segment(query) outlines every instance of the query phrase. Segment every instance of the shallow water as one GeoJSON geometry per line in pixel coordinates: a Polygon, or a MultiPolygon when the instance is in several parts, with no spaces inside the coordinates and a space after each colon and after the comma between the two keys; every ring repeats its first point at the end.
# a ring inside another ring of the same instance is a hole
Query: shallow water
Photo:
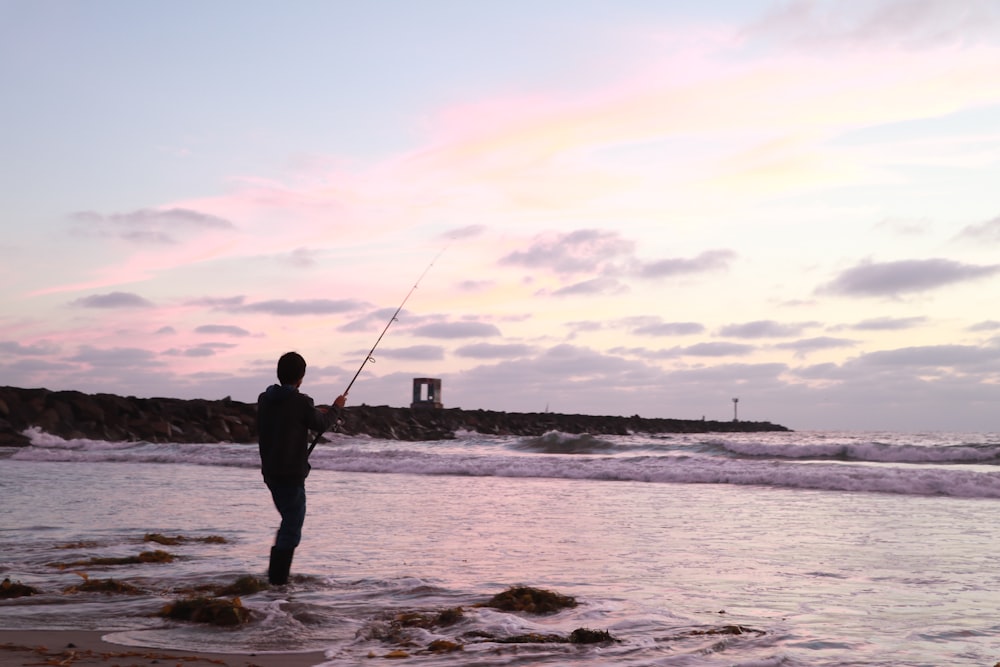
{"type": "Polygon", "coordinates": [[[294,583],[242,598],[255,616],[245,627],[225,629],[164,620],[152,615],[194,583],[229,583],[243,574],[263,575],[277,517],[253,463],[253,448],[233,445],[146,445],[117,448],[88,441],[59,442],[41,437],[37,446],[0,457],[0,574],[44,590],[42,595],[0,602],[0,628],[87,628],[113,631],[109,640],[132,645],[241,653],[322,648],[337,666],[404,649],[420,665],[604,664],[627,665],[992,665],[1000,659],[1000,522],[1000,503],[991,497],[997,472],[983,452],[994,446],[991,437],[900,441],[881,448],[864,439],[854,447],[900,457],[905,448],[935,449],[924,464],[864,460],[847,464],[839,453],[793,457],[794,444],[813,447],[832,439],[825,433],[779,439],[726,435],[727,440],[617,438],[596,445],[559,435],[555,444],[465,436],[457,441],[417,444],[345,439],[321,452],[308,483],[309,503],[304,539],[293,564],[294,583]],[[81,576],[49,565],[110,555],[127,556],[157,547],[178,555],[175,563],[82,567],[91,578],[115,577],[144,589],[141,596],[62,593],[81,576]],[[515,583],[545,588],[576,597],[580,606],[544,617],[474,607],[515,583]],[[504,644],[499,639],[530,633],[567,635],[576,628],[607,630],[620,641],[606,645],[504,644]],[[434,612],[462,606],[464,618],[453,626],[390,632],[398,612],[434,612]],[[699,470],[729,468],[730,483],[656,481],[672,461],[699,470]],[[910,492],[837,491],[850,483],[871,484],[876,476],[910,492]],[[193,538],[181,545],[165,547],[141,542],[151,532],[193,538]],[[435,638],[462,644],[461,656],[426,652],[435,638]],[[800,488],[802,480],[822,478],[833,488],[800,488]],[[938,455],[948,446],[970,448],[977,454],[938,455]],[[222,535],[227,544],[204,544],[194,539],[222,535]],[[375,472],[345,472],[366,462],[375,472]],[[749,474],[772,484],[748,484],[749,474]],[[941,494],[959,488],[967,498],[941,494]],[[643,466],[657,473],[642,481],[643,466]]]}

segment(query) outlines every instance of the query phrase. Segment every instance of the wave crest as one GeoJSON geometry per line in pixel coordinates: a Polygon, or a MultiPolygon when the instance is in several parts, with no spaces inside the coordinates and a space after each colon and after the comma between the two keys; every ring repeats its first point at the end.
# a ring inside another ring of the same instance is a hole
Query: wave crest
{"type": "Polygon", "coordinates": [[[512,449],[524,451],[548,454],[588,454],[603,453],[613,450],[616,446],[612,443],[598,438],[590,434],[570,434],[557,431],[549,431],[540,436],[521,439],[512,445],[512,449]]]}

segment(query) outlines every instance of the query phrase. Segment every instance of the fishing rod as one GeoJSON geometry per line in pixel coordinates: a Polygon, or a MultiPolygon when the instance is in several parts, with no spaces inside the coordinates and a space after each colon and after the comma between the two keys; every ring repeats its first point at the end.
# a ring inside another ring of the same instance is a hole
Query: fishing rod
{"type": "MultiPolygon", "coordinates": [[[[345,390],[342,395],[346,397],[355,382],[367,363],[376,361],[373,356],[375,350],[389,329],[392,323],[396,321],[400,312],[409,298],[416,289],[421,281],[448,246],[447,245],[439,251],[420,275],[389,320],[372,347],[364,359],[345,390]]],[[[326,430],[321,430],[316,435],[307,452],[307,458],[316,446],[326,430]]]]}

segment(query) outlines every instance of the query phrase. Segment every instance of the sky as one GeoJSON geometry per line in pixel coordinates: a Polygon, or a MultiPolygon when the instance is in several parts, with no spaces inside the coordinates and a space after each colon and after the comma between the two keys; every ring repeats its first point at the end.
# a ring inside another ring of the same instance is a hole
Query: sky
{"type": "Polygon", "coordinates": [[[258,0],[0,0],[0,305],[0,385],[121,394],[251,401],[274,380],[277,357],[295,349],[309,362],[302,389],[324,405],[350,385],[348,404],[408,406],[414,377],[440,377],[445,408],[771,422],[799,430],[1000,431],[1000,3],[996,0],[735,0],[694,3],[676,0],[420,0],[262,2],[258,0]]]}

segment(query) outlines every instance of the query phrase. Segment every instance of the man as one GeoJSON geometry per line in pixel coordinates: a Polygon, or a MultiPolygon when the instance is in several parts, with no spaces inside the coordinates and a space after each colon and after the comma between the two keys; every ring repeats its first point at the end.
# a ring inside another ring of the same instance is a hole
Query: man
{"type": "Polygon", "coordinates": [[[270,555],[268,578],[272,585],[282,585],[287,583],[294,552],[300,541],[306,510],[305,480],[311,470],[308,462],[310,431],[323,432],[335,424],[339,409],[344,406],[346,399],[342,394],[333,403],[337,410],[326,411],[315,407],[313,399],[299,391],[306,369],[305,359],[296,352],[287,352],[278,360],[277,375],[280,384],[272,385],[259,395],[257,412],[259,447],[262,476],[271,493],[274,504],[282,518],[270,555]]]}

